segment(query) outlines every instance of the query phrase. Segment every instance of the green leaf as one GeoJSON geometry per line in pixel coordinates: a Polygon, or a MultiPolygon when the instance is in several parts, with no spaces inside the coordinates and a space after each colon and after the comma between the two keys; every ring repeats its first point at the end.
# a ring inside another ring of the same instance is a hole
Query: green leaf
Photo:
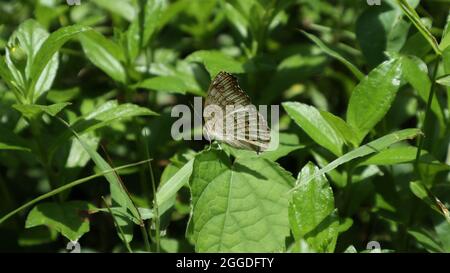
{"type": "Polygon", "coordinates": [[[318,252],[333,252],[335,247],[339,231],[339,220],[335,209],[333,192],[328,181],[324,175],[316,176],[319,170],[314,164],[310,163],[304,166],[299,174],[296,185],[300,189],[293,193],[289,206],[289,219],[292,232],[296,241],[303,239],[307,242],[310,248],[318,252]],[[314,180],[304,180],[311,176],[315,176],[314,180]]]}
{"type": "Polygon", "coordinates": [[[363,54],[368,63],[372,67],[378,66],[381,63],[386,60],[386,52],[398,52],[406,42],[408,35],[408,31],[410,27],[410,23],[404,20],[401,10],[393,8],[385,4],[380,6],[373,6],[367,7],[365,11],[360,14],[357,20],[355,33],[363,54]]]}
{"type": "Polygon", "coordinates": [[[191,239],[194,241],[196,252],[269,252],[282,251],[285,247],[285,239],[289,234],[288,211],[288,192],[294,181],[291,175],[276,164],[266,159],[247,158],[237,159],[233,164],[223,151],[211,150],[199,154],[195,159],[190,182],[192,197],[192,215],[190,222],[191,239]]]}
{"type": "Polygon", "coordinates": [[[79,38],[84,51],[86,55],[93,64],[98,67],[113,79],[119,82],[125,83],[126,79],[126,73],[124,68],[120,62],[120,60],[124,60],[124,56],[121,52],[120,47],[110,40],[109,40],[98,32],[91,31],[81,34],[79,38]]]}
{"type": "Polygon", "coordinates": [[[437,42],[435,38],[428,29],[423,23],[420,18],[416,11],[412,8],[406,0],[396,0],[398,5],[400,6],[403,12],[411,21],[419,31],[422,34],[432,47],[436,54],[441,55],[442,53],[437,42]]]}
{"type": "Polygon", "coordinates": [[[114,122],[138,116],[143,116],[158,115],[158,114],[144,107],[129,103],[121,104],[120,105],[115,101],[108,101],[100,106],[90,113],[82,117],[77,120],[71,125],[77,132],[82,133],[94,130],[102,127],[107,126],[114,122]]]}
{"type": "Polygon", "coordinates": [[[108,182],[109,182],[113,208],[118,206],[119,213],[114,215],[117,222],[124,232],[126,237],[124,239],[119,232],[119,237],[126,242],[130,242],[133,237],[133,227],[132,229],[133,222],[131,219],[135,219],[140,222],[142,221],[138,210],[131,199],[125,187],[116,173],[110,173],[111,166],[93,149],[72,129],[71,130],[84,149],[89,155],[96,165],[101,171],[108,182]]]}
{"type": "Polygon", "coordinates": [[[297,102],[285,102],[281,104],[289,115],[296,123],[299,126],[319,145],[327,149],[338,156],[342,155],[342,148],[344,141],[341,134],[336,131],[333,126],[330,125],[317,109],[311,106],[297,102]]]}
{"type": "Polygon", "coordinates": [[[127,0],[116,0],[112,1],[108,0],[92,0],[95,4],[102,8],[118,15],[127,20],[131,22],[136,16],[137,12],[131,1],[127,0]]]}
{"type": "Polygon", "coordinates": [[[383,63],[369,73],[356,87],[352,93],[347,110],[347,122],[355,132],[359,144],[364,138],[372,129],[387,113],[393,102],[401,82],[401,63],[399,59],[393,59],[383,63]]]}
{"type": "Polygon", "coordinates": [[[45,68],[52,59],[55,54],[60,48],[63,45],[72,38],[81,33],[90,30],[90,28],[85,26],[75,25],[64,27],[52,33],[45,41],[42,45],[37,53],[36,52],[35,60],[32,65],[30,71],[30,77],[31,81],[30,86],[30,90],[34,90],[44,72],[45,72],[45,68]]]}
{"type": "Polygon", "coordinates": [[[408,235],[409,234],[416,239],[418,243],[428,251],[434,253],[436,252],[439,253],[445,252],[442,247],[442,246],[438,245],[440,244],[434,240],[431,234],[428,234],[428,232],[420,230],[421,229],[411,229],[409,230],[408,231],[408,235]]]}
{"type": "Polygon", "coordinates": [[[27,247],[45,244],[53,242],[57,239],[58,235],[58,231],[52,228],[51,228],[44,226],[37,226],[37,227],[26,229],[20,234],[18,240],[18,244],[23,247],[27,247]]]}
{"type": "Polygon", "coordinates": [[[354,65],[340,54],[328,46],[322,41],[319,38],[312,34],[302,31],[302,33],[315,43],[318,46],[328,55],[336,59],[346,66],[358,79],[362,79],[365,75],[354,65]]]}
{"type": "Polygon", "coordinates": [[[211,51],[201,50],[193,53],[186,58],[187,61],[194,62],[198,62],[203,64],[209,73],[211,78],[213,78],[221,71],[225,71],[229,73],[235,73],[237,74],[244,73],[244,67],[242,63],[223,53],[219,51],[211,51]]]}
{"type": "Polygon", "coordinates": [[[450,87],[450,74],[446,74],[448,75],[444,75],[438,78],[436,81],[438,84],[448,87],[450,87]]]}
{"type": "Polygon", "coordinates": [[[157,201],[159,214],[161,215],[173,206],[174,204],[173,200],[178,190],[188,183],[189,179],[191,175],[194,161],[194,159],[191,159],[172,176],[171,178],[158,188],[157,195],[157,201]]]}
{"type": "MultiPolygon", "coordinates": [[[[414,56],[405,56],[401,58],[402,62],[402,72],[404,77],[411,85],[417,92],[422,100],[427,103],[432,86],[431,81],[428,75],[428,69],[426,64],[420,59],[414,56]]],[[[445,120],[441,110],[437,99],[433,99],[431,106],[431,109],[436,116],[439,120],[441,128],[445,128],[445,120]]]]}
{"type": "Polygon", "coordinates": [[[48,105],[26,104],[14,104],[13,107],[20,112],[26,117],[30,119],[31,119],[43,113],[44,112],[48,114],[48,115],[55,116],[67,106],[71,104],[72,103],[58,103],[56,104],[48,105]]]}
{"type": "Polygon", "coordinates": [[[223,149],[228,153],[232,154],[235,158],[250,157],[260,157],[265,158],[272,161],[275,161],[285,156],[294,151],[306,147],[300,144],[298,136],[294,134],[284,133],[275,132],[272,129],[271,142],[269,145],[270,148],[273,142],[278,142],[278,147],[274,150],[268,150],[258,154],[256,152],[239,149],[234,148],[226,144],[221,144],[223,149]],[[275,135],[278,133],[278,137],[275,135]]]}
{"type": "Polygon", "coordinates": [[[445,218],[450,225],[450,215],[449,211],[441,201],[435,196],[419,181],[414,181],[409,183],[410,189],[414,194],[417,197],[427,204],[429,207],[445,217],[445,218]]]}
{"type": "Polygon", "coordinates": [[[150,78],[145,80],[137,85],[137,87],[152,90],[164,92],[175,93],[185,94],[186,92],[189,88],[181,79],[175,76],[155,76],[157,77],[150,78]]]}
{"type": "Polygon", "coordinates": [[[0,150],[15,150],[31,152],[31,150],[28,146],[28,142],[3,125],[0,124],[0,150]]]}
{"type": "Polygon", "coordinates": [[[417,149],[416,147],[408,146],[403,146],[399,147],[394,147],[380,151],[380,152],[369,157],[360,162],[359,165],[392,165],[404,163],[412,162],[416,159],[417,149]]]}
{"type": "Polygon", "coordinates": [[[68,201],[70,202],[58,203],[44,203],[36,205],[27,216],[25,227],[30,228],[43,225],[49,226],[51,228],[55,229],[65,237],[71,241],[77,241],[82,236],[89,231],[90,224],[89,217],[90,211],[95,209],[95,206],[85,201],[68,201]]]}
{"type": "MultiPolygon", "coordinates": [[[[16,37],[19,42],[19,46],[25,50],[27,57],[27,62],[25,72],[26,80],[29,80],[32,67],[36,59],[35,58],[37,53],[46,39],[48,38],[49,34],[38,22],[30,18],[20,25],[18,29],[12,37],[16,37]]],[[[33,89],[29,90],[28,91],[35,101],[46,91],[50,88],[54,81],[59,64],[58,58],[58,54],[54,54],[40,75],[39,79],[37,79],[36,84],[33,89]]]]}
{"type": "Polygon", "coordinates": [[[162,26],[161,18],[163,14],[164,10],[164,0],[150,0],[146,2],[144,14],[145,19],[144,20],[143,41],[143,45],[147,45],[155,34],[162,26]]]}
{"type": "Polygon", "coordinates": [[[233,25],[243,38],[247,38],[248,32],[247,30],[249,26],[249,23],[245,16],[241,13],[230,3],[226,1],[221,1],[222,6],[225,12],[225,14],[229,22],[233,25]]]}
{"type": "MultiPolygon", "coordinates": [[[[347,153],[333,161],[321,169],[314,175],[308,177],[305,181],[309,182],[309,181],[329,172],[333,170],[339,166],[352,160],[358,158],[369,155],[370,154],[379,152],[384,149],[397,142],[408,139],[412,139],[422,132],[418,129],[405,129],[384,136],[380,138],[370,142],[352,151],[347,153]]],[[[298,188],[297,186],[293,189],[295,190],[298,188]]]]}
{"type": "Polygon", "coordinates": [[[355,134],[352,128],[343,120],[340,117],[336,116],[329,112],[325,111],[320,111],[320,113],[325,120],[334,128],[335,132],[339,133],[344,141],[349,145],[353,145],[351,146],[356,147],[359,145],[358,141],[355,136],[355,134]]]}

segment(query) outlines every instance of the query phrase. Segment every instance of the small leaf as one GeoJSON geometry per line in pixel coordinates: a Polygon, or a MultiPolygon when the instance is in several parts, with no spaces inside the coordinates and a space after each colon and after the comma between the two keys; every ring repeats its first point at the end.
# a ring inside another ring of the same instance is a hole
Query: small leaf
{"type": "Polygon", "coordinates": [[[85,26],[75,25],[64,27],[52,33],[45,41],[42,45],[38,52],[36,53],[35,60],[30,70],[30,78],[31,80],[30,87],[33,91],[35,87],[49,62],[50,62],[54,55],[60,48],[64,44],[69,40],[74,37],[80,33],[90,30],[90,28],[85,26]]]}
{"type": "Polygon", "coordinates": [[[39,115],[44,112],[48,114],[48,115],[55,116],[67,106],[71,104],[72,103],[58,103],[56,104],[48,105],[26,104],[14,104],[13,107],[20,112],[26,117],[30,119],[31,119],[39,115]]]}
{"type": "Polygon", "coordinates": [[[311,249],[320,252],[333,252],[335,247],[339,231],[339,220],[335,209],[333,192],[325,175],[315,176],[319,170],[313,163],[309,163],[303,167],[299,175],[296,186],[300,189],[293,193],[289,208],[289,219],[293,235],[297,242],[301,239],[305,240],[311,249]],[[307,180],[303,179],[314,175],[314,180],[307,180]]]}
{"type": "Polygon", "coordinates": [[[211,78],[213,78],[221,71],[225,71],[229,73],[235,73],[237,74],[244,73],[244,67],[242,63],[235,60],[231,57],[226,55],[219,51],[212,51],[200,50],[202,51],[197,51],[188,56],[185,60],[192,62],[198,62],[203,64],[209,73],[211,78]]]}
{"type": "Polygon", "coordinates": [[[312,106],[311,106],[297,102],[283,102],[283,106],[288,114],[316,143],[332,152],[337,156],[342,155],[342,148],[344,141],[340,133],[337,132],[322,116],[318,110],[312,106]]]}
{"type": "Polygon", "coordinates": [[[135,8],[129,0],[116,0],[112,1],[108,0],[92,0],[92,2],[93,2],[100,7],[118,15],[129,21],[131,21],[135,18],[137,13],[135,8]]]}
{"type": "Polygon", "coordinates": [[[80,35],[80,41],[82,45],[84,51],[86,55],[93,64],[101,69],[113,79],[119,82],[125,83],[126,79],[126,73],[124,68],[120,62],[120,60],[125,60],[121,50],[115,43],[108,39],[98,32],[90,31],[80,35]]]}
{"type": "Polygon", "coordinates": [[[398,5],[399,5],[404,13],[411,21],[419,31],[422,34],[432,47],[436,54],[441,55],[441,51],[437,42],[435,38],[428,29],[423,23],[420,18],[416,11],[412,8],[406,0],[397,0],[398,5]]]}
{"type": "Polygon", "coordinates": [[[417,149],[416,147],[408,146],[402,146],[400,147],[394,147],[380,151],[380,152],[369,157],[360,162],[359,165],[392,165],[411,162],[416,159],[417,149]]]}
{"type": "Polygon", "coordinates": [[[442,76],[437,79],[436,82],[444,86],[449,87],[450,87],[450,75],[448,74],[443,76],[442,76]]]}
{"type": "Polygon", "coordinates": [[[393,102],[401,82],[401,63],[399,59],[393,59],[383,63],[376,68],[358,84],[352,93],[347,110],[347,122],[355,132],[359,144],[364,138],[372,129],[387,113],[393,102]]]}
{"type": "Polygon", "coordinates": [[[175,93],[185,94],[186,92],[189,88],[181,79],[175,76],[159,76],[148,79],[147,79],[137,85],[137,87],[152,90],[164,92],[175,93]]]}
{"type": "MultiPolygon", "coordinates": [[[[313,176],[310,176],[307,180],[305,177],[305,181],[311,180],[318,176],[325,174],[333,170],[339,166],[352,160],[361,157],[374,153],[379,152],[384,149],[397,142],[407,139],[412,139],[422,132],[418,129],[405,129],[384,136],[380,138],[366,144],[352,151],[347,153],[333,161],[321,169],[313,176]]],[[[297,190],[297,186],[292,190],[297,190]]]]}
{"type": "Polygon", "coordinates": [[[45,225],[55,229],[68,239],[71,241],[76,241],[82,236],[89,231],[90,224],[88,216],[89,218],[90,211],[95,209],[95,206],[83,201],[71,201],[63,203],[44,203],[36,205],[31,211],[27,217],[25,227],[30,228],[38,226],[45,225]]]}
{"type": "Polygon", "coordinates": [[[345,65],[356,77],[356,78],[361,79],[364,77],[364,74],[354,65],[340,54],[326,45],[326,44],[317,37],[315,35],[302,31],[302,33],[315,43],[318,46],[328,55],[336,59],[345,65]]]}

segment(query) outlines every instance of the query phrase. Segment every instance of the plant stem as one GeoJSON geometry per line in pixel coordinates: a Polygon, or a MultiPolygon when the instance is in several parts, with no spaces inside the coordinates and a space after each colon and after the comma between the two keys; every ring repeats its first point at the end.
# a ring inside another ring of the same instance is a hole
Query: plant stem
{"type": "Polygon", "coordinates": [[[133,253],[133,252],[129,243],[126,239],[125,235],[122,228],[121,227],[118,223],[112,211],[108,205],[105,198],[102,195],[102,198],[106,207],[111,215],[113,219],[114,223],[122,237],[122,241],[123,241],[129,253],[133,253]]]}
{"type": "MultiPolygon", "coordinates": [[[[148,165],[152,184],[153,198],[153,208],[155,212],[155,218],[154,216],[155,226],[155,236],[156,250],[158,254],[160,251],[160,221],[159,216],[160,218],[159,212],[159,208],[157,199],[156,188],[156,184],[152,167],[151,162],[149,160],[148,165]]],[[[147,141],[145,141],[146,153],[148,158],[150,157],[149,152],[147,141]]],[[[145,136],[144,139],[146,140],[145,136]]]]}
{"type": "MultiPolygon", "coordinates": [[[[440,60],[440,58],[436,58],[432,79],[432,83],[430,89],[429,96],[427,102],[425,113],[424,121],[422,125],[422,131],[424,132],[426,124],[428,124],[428,120],[430,115],[431,110],[431,106],[435,91],[436,80],[437,72],[440,60]]],[[[420,178],[420,172],[418,168],[421,154],[421,150],[423,149],[424,141],[424,136],[420,135],[418,137],[418,147],[416,155],[415,164],[415,168],[420,178]]]]}

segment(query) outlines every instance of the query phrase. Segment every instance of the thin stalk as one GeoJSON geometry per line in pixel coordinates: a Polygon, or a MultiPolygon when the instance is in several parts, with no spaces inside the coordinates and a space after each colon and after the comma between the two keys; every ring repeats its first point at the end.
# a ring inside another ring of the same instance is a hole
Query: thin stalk
{"type": "Polygon", "coordinates": [[[107,203],[105,198],[102,195],[102,198],[106,207],[108,211],[111,215],[113,219],[115,225],[119,231],[123,239],[124,240],[122,240],[126,247],[129,253],[133,253],[133,252],[130,245],[128,241],[126,240],[125,235],[121,227],[118,223],[112,211],[107,203]]]}
{"type": "Polygon", "coordinates": [[[144,244],[147,251],[147,252],[151,252],[150,241],[149,243],[149,238],[148,234],[146,230],[146,229],[144,222],[141,226],[140,224],[140,228],[142,235],[142,236],[144,240],[144,244]]]}
{"type": "MultiPolygon", "coordinates": [[[[431,106],[435,91],[436,81],[437,72],[440,60],[440,58],[436,59],[433,73],[432,78],[432,83],[430,89],[429,96],[427,102],[425,113],[424,121],[422,125],[422,131],[424,132],[425,127],[428,122],[431,110],[431,106]]],[[[420,174],[418,169],[420,157],[421,155],[421,151],[423,148],[424,142],[424,138],[421,134],[418,137],[418,147],[416,155],[415,164],[416,170],[418,174],[420,174]]]]}
{"type": "Polygon", "coordinates": [[[138,162],[121,166],[116,168],[113,168],[109,170],[76,180],[72,182],[53,190],[34,199],[26,203],[15,210],[9,213],[0,219],[0,224],[1,224],[8,219],[14,215],[27,208],[37,203],[38,202],[48,198],[54,196],[71,188],[80,185],[89,181],[95,178],[103,176],[109,173],[143,164],[148,163],[151,159],[138,162]]]}
{"type": "MultiPolygon", "coordinates": [[[[156,232],[155,236],[156,250],[158,254],[160,251],[160,221],[159,208],[157,199],[156,188],[156,184],[152,167],[151,161],[149,161],[148,164],[152,185],[153,197],[153,208],[155,212],[155,218],[154,216],[155,226],[155,232],[156,232]]],[[[143,141],[145,142],[146,154],[148,158],[149,156],[149,152],[148,145],[147,141],[143,141]]],[[[144,140],[146,140],[145,136],[148,136],[145,133],[144,140]]]]}

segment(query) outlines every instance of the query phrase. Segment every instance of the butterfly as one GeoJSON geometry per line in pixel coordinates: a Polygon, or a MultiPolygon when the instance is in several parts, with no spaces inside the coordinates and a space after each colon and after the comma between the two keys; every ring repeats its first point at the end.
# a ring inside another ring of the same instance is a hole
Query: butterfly
{"type": "Polygon", "coordinates": [[[264,117],[258,112],[248,96],[240,87],[238,83],[237,78],[227,72],[221,71],[217,75],[213,80],[209,88],[204,104],[204,108],[203,117],[205,121],[203,128],[205,137],[210,141],[217,140],[236,148],[249,150],[259,152],[267,150],[270,140],[270,130],[264,117]]]}

